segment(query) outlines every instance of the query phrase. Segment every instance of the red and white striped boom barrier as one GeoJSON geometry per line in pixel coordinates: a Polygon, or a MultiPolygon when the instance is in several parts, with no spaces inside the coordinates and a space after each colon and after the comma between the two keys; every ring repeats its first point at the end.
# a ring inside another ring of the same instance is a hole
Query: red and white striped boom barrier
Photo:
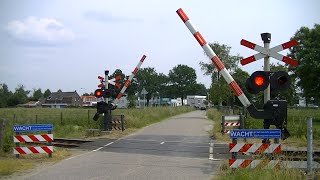
{"type": "Polygon", "coordinates": [[[243,59],[239,62],[243,65],[250,63],[265,57],[270,56],[276,59],[284,62],[292,66],[296,66],[298,65],[298,61],[295,60],[286,56],[284,56],[278,53],[278,52],[294,46],[297,45],[297,41],[295,40],[291,40],[287,42],[269,49],[266,48],[253,43],[244,39],[243,38],[240,42],[240,44],[244,46],[259,52],[259,53],[256,54],[252,56],[243,59]]]}
{"type": "Polygon", "coordinates": [[[139,62],[135,68],[132,73],[126,81],[123,87],[119,93],[114,101],[114,105],[115,104],[117,105],[120,99],[127,88],[130,84],[133,78],[136,74],[139,71],[140,67],[144,61],[146,57],[146,55],[143,55],[139,62]]]}
{"type": "Polygon", "coordinates": [[[205,40],[200,33],[192,24],[188,17],[181,8],[176,11],[184,23],[195,38],[203,49],[208,57],[209,57],[214,65],[217,69],[218,71],[223,77],[230,87],[234,93],[245,107],[247,107],[251,105],[250,101],[247,98],[237,83],[232,77],[219,58],[214,52],[209,45],[205,40]]]}

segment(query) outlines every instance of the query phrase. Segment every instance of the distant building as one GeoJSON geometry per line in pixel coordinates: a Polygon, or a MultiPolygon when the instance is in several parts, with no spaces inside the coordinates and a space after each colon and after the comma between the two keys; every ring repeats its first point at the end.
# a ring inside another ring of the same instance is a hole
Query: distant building
{"type": "Polygon", "coordinates": [[[117,108],[128,108],[129,102],[127,98],[127,96],[122,96],[119,100],[117,106],[117,108]]]}
{"type": "Polygon", "coordinates": [[[68,106],[75,106],[75,107],[83,105],[81,99],[79,95],[76,91],[72,92],[62,92],[60,89],[59,91],[51,93],[45,100],[45,101],[42,105],[42,107],[61,108],[68,106]]]}
{"type": "Polygon", "coordinates": [[[82,106],[86,107],[90,107],[98,105],[97,104],[98,98],[94,96],[81,96],[82,102],[82,106]]]}
{"type": "Polygon", "coordinates": [[[199,108],[202,106],[203,106],[204,102],[205,99],[206,101],[207,96],[192,95],[188,95],[190,96],[187,96],[187,105],[192,107],[199,108]]]}

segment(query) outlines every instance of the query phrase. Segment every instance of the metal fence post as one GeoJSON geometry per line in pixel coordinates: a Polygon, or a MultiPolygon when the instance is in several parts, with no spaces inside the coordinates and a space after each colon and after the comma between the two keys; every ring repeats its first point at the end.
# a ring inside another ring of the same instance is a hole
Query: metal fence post
{"type": "Polygon", "coordinates": [[[0,119],[0,153],[3,152],[4,137],[4,136],[5,132],[4,134],[5,124],[6,123],[5,119],[0,119]]]}
{"type": "Polygon", "coordinates": [[[308,117],[307,120],[307,175],[312,176],[313,176],[313,145],[312,143],[313,139],[312,122],[312,117],[308,117]]]}
{"type": "MultiPolygon", "coordinates": [[[[232,159],[237,159],[237,152],[232,152],[232,159]]],[[[237,144],[237,139],[236,138],[232,138],[232,142],[233,144],[237,144]]]]}
{"type": "Polygon", "coordinates": [[[88,120],[88,125],[90,122],[90,113],[88,108],[87,118],[88,120]]]}
{"type": "Polygon", "coordinates": [[[121,128],[123,132],[124,130],[124,115],[122,114],[120,115],[121,119],[121,128]]]}
{"type": "Polygon", "coordinates": [[[223,136],[225,131],[225,125],[224,127],[225,121],[225,116],[221,116],[221,132],[223,136]]]}
{"type": "Polygon", "coordinates": [[[38,122],[38,117],[36,113],[36,125],[38,122]]]}
{"type": "Polygon", "coordinates": [[[60,115],[61,125],[63,125],[63,115],[62,111],[60,115]]]}

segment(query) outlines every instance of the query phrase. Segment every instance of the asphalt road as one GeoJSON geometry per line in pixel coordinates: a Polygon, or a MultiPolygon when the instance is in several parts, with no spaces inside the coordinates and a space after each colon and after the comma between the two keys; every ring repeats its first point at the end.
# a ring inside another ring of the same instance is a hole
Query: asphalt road
{"type": "Polygon", "coordinates": [[[205,118],[205,111],[196,111],[173,117],[159,123],[151,125],[132,135],[116,140],[99,140],[90,144],[86,144],[81,148],[88,149],[80,154],[64,160],[52,166],[37,171],[19,178],[19,179],[38,180],[60,180],[64,179],[87,180],[124,179],[151,180],[162,179],[204,179],[208,180],[216,173],[221,162],[217,159],[222,158],[222,154],[226,155],[225,149],[225,145],[214,144],[207,133],[212,127],[212,122],[205,118]],[[210,147],[214,146],[214,154],[209,160],[210,154],[210,147]]]}

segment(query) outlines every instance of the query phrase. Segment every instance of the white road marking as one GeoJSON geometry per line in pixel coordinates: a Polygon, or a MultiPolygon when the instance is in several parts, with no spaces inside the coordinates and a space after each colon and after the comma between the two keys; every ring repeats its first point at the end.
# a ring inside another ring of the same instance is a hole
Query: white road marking
{"type": "Polygon", "coordinates": [[[165,143],[166,142],[162,142],[160,143],[161,145],[165,143]]]}
{"type": "Polygon", "coordinates": [[[213,142],[211,142],[209,148],[209,159],[212,160],[213,158],[213,142]]]}
{"type": "Polygon", "coordinates": [[[101,150],[103,147],[100,147],[94,150],[92,151],[95,152],[101,150]]]}
{"type": "Polygon", "coordinates": [[[103,146],[106,147],[114,143],[115,142],[111,142],[109,143],[103,146]]]}

